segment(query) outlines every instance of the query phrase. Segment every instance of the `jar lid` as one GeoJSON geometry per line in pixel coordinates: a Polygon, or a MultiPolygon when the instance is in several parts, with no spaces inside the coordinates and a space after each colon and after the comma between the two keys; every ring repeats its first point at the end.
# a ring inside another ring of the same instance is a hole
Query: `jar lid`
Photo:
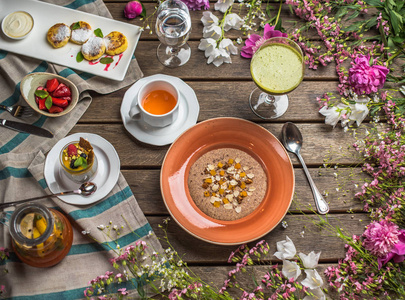
{"type": "Polygon", "coordinates": [[[14,241],[22,245],[30,246],[34,246],[42,243],[46,241],[53,232],[54,224],[54,219],[51,211],[45,206],[41,204],[33,203],[29,203],[20,206],[16,208],[10,219],[9,227],[10,233],[14,241]],[[36,238],[33,232],[35,225],[35,218],[39,217],[43,217],[46,222],[46,229],[36,238]],[[32,236],[28,237],[29,233],[32,236]]]}

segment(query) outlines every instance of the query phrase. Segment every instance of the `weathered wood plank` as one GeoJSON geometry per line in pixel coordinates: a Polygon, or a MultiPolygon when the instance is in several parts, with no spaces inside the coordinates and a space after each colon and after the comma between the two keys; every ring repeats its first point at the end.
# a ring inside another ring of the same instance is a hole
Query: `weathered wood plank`
{"type": "MultiPolygon", "coordinates": [[[[360,181],[367,176],[358,169],[341,168],[337,170],[333,169],[310,169],[312,177],[321,193],[328,192],[325,198],[329,203],[331,213],[342,213],[351,210],[355,210],[360,211],[363,207],[361,203],[354,199],[354,194],[360,190],[360,181]],[[344,178],[349,178],[348,182],[344,182],[344,178]],[[357,189],[354,184],[358,184],[357,189]],[[334,176],[336,172],[337,178],[334,176]]],[[[160,190],[160,170],[122,170],[123,174],[127,181],[145,215],[168,215],[160,190]]],[[[295,193],[292,204],[290,208],[290,212],[296,212],[303,211],[310,214],[310,207],[314,207],[313,196],[303,170],[299,168],[294,169],[296,182],[295,189],[295,193]]]]}
{"type": "MultiPolygon", "coordinates": [[[[308,166],[317,167],[321,165],[326,161],[329,163],[349,164],[353,164],[360,161],[358,155],[351,145],[354,141],[353,137],[339,128],[334,129],[328,125],[318,124],[310,124],[306,123],[297,125],[302,132],[303,142],[302,155],[308,166]]],[[[143,144],[130,135],[121,124],[77,124],[70,133],[83,132],[88,132],[97,134],[107,139],[116,149],[121,160],[121,166],[124,168],[145,167],[160,167],[167,150],[169,146],[159,147],[143,144]]],[[[270,131],[275,136],[279,138],[283,124],[275,123],[271,124],[267,123],[261,126],[270,131]]],[[[294,166],[299,166],[298,160],[294,154],[290,154],[294,166]]]]}
{"type": "MultiPolygon", "coordinates": [[[[219,117],[236,117],[254,121],[260,121],[260,119],[254,115],[249,106],[248,101],[251,91],[256,87],[253,81],[185,81],[195,91],[200,106],[199,121],[219,117]]],[[[288,111],[280,118],[274,121],[279,122],[289,121],[310,122],[324,122],[324,117],[318,112],[319,106],[316,98],[320,96],[327,91],[335,91],[337,86],[337,82],[331,81],[320,81],[315,84],[311,81],[304,81],[298,88],[289,94],[290,100],[288,111]]],[[[106,95],[102,95],[94,94],[92,104],[81,119],[80,122],[121,122],[120,108],[124,95],[128,88],[124,88],[114,93],[106,95]]]]}
{"type": "MultiPolygon", "coordinates": [[[[319,222],[318,216],[300,215],[287,215],[284,219],[287,223],[289,227],[285,228],[280,224],[271,232],[262,238],[269,243],[272,252],[276,252],[276,241],[285,240],[286,236],[292,239],[296,246],[298,252],[308,253],[312,251],[318,252],[321,251],[320,262],[337,262],[338,258],[343,258],[345,254],[344,241],[339,238],[334,234],[325,230],[321,230],[314,224],[319,222]]],[[[173,246],[182,256],[186,262],[196,264],[226,264],[229,256],[231,252],[236,250],[236,246],[227,246],[215,245],[198,239],[192,236],[178,226],[175,221],[170,220],[167,229],[168,239],[173,246]]],[[[364,230],[364,226],[370,222],[366,214],[339,214],[328,216],[328,220],[333,226],[337,226],[347,231],[348,235],[357,234],[362,234],[364,230]]],[[[163,232],[158,226],[163,224],[164,217],[147,217],[157,236],[163,238],[163,232]]],[[[162,245],[166,248],[167,244],[162,240],[162,245]]],[[[275,263],[280,261],[274,257],[275,263]]]]}

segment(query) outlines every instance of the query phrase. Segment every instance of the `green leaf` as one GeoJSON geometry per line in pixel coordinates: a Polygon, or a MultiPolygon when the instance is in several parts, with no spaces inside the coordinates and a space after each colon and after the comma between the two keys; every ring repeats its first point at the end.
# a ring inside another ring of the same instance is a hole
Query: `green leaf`
{"type": "Polygon", "coordinates": [[[347,20],[351,20],[357,17],[360,13],[360,11],[355,11],[352,15],[347,18],[347,20]]]}
{"type": "Polygon", "coordinates": [[[104,37],[102,32],[100,28],[98,28],[94,30],[94,34],[98,37],[104,38],[102,37],[104,37]]]}
{"type": "Polygon", "coordinates": [[[141,18],[145,18],[146,16],[146,9],[143,3],[141,3],[142,9],[142,11],[140,15],[141,18]]]}
{"type": "Polygon", "coordinates": [[[113,62],[114,60],[112,58],[108,57],[104,57],[100,59],[100,63],[105,64],[109,64],[113,62]]]}
{"type": "Polygon", "coordinates": [[[369,5],[377,7],[379,7],[383,6],[383,3],[379,0],[365,0],[363,1],[369,5]]]}
{"type": "Polygon", "coordinates": [[[49,96],[46,98],[45,105],[48,110],[52,107],[53,101],[52,103],[52,98],[53,97],[49,96]]]}
{"type": "Polygon", "coordinates": [[[73,24],[71,30],[79,29],[80,27],[80,22],[77,22],[73,24]]]}
{"type": "Polygon", "coordinates": [[[76,167],[82,166],[83,168],[83,169],[87,168],[87,159],[83,158],[85,157],[80,156],[75,160],[74,165],[76,167]]]}
{"type": "Polygon", "coordinates": [[[338,11],[336,12],[335,17],[337,19],[338,19],[344,16],[344,14],[345,16],[348,10],[346,7],[340,7],[338,11]]]}
{"type": "Polygon", "coordinates": [[[78,52],[76,57],[76,61],[79,63],[84,60],[84,56],[83,56],[82,52],[78,52]]]}
{"type": "Polygon", "coordinates": [[[281,31],[282,29],[282,20],[280,17],[276,25],[275,26],[274,30],[278,30],[281,31]]]}
{"type": "Polygon", "coordinates": [[[354,24],[353,24],[349,26],[343,28],[341,29],[345,32],[358,31],[360,28],[360,23],[356,23],[354,24]]]}
{"type": "Polygon", "coordinates": [[[43,99],[49,96],[49,93],[47,91],[43,90],[36,90],[34,94],[40,98],[43,99]]]}

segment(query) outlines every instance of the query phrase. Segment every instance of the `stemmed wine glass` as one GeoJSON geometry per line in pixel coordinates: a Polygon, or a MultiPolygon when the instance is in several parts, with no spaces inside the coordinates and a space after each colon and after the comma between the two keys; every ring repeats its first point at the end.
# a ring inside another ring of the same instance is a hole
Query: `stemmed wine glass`
{"type": "Polygon", "coordinates": [[[289,100],[287,94],[297,88],[303,79],[304,75],[304,60],[301,48],[293,41],[284,37],[274,37],[265,41],[252,57],[250,68],[252,78],[258,88],[252,91],[249,99],[249,103],[252,110],[257,116],[263,119],[273,119],[281,116],[287,111],[289,100]]]}
{"type": "Polygon", "coordinates": [[[156,32],[161,43],[157,49],[157,57],[162,64],[168,67],[177,67],[186,63],[189,59],[191,54],[191,50],[187,42],[191,28],[191,20],[188,8],[181,0],[167,0],[160,5],[157,11],[156,32]]]}

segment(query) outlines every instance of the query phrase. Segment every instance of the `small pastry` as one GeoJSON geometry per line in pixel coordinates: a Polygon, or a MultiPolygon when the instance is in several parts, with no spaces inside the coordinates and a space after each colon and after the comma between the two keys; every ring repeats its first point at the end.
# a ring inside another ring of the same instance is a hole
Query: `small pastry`
{"type": "Polygon", "coordinates": [[[109,55],[115,55],[119,54],[123,52],[127,49],[128,46],[128,42],[126,36],[121,33],[117,31],[114,31],[110,33],[104,38],[106,43],[106,53],[109,55]]]}
{"type": "Polygon", "coordinates": [[[81,51],[83,55],[86,60],[95,60],[101,57],[105,52],[106,47],[103,38],[97,37],[98,36],[94,36],[89,38],[87,42],[82,45],[81,51]]]}
{"type": "Polygon", "coordinates": [[[68,42],[70,38],[71,34],[71,30],[70,29],[66,24],[62,23],[58,23],[54,25],[48,30],[47,37],[48,42],[55,48],[59,48],[65,46],[68,42]]]}
{"type": "Polygon", "coordinates": [[[91,37],[92,33],[92,28],[87,22],[81,21],[78,22],[74,23],[70,26],[71,32],[71,36],[70,40],[74,43],[81,45],[83,44],[91,37]]]}

